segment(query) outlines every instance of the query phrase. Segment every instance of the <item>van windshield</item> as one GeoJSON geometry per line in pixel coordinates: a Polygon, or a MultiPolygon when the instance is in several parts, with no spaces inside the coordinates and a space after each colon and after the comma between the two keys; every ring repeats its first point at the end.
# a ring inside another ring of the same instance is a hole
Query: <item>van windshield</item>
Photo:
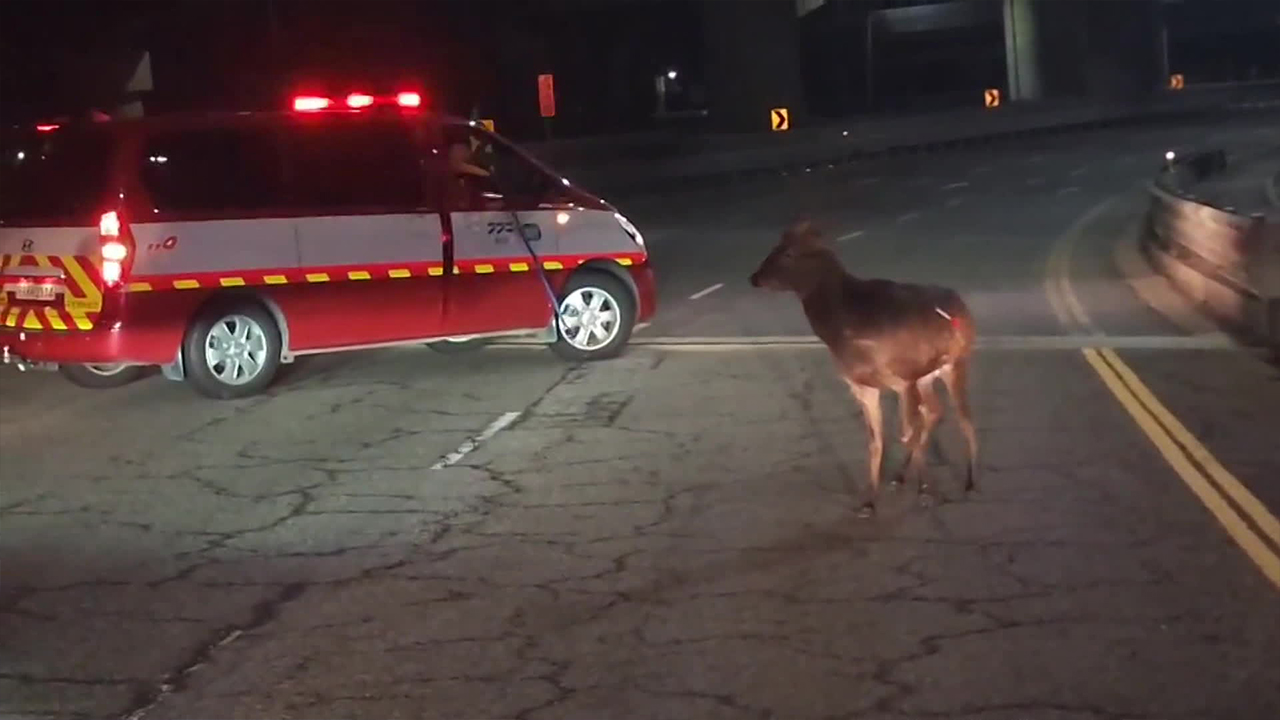
{"type": "Polygon", "coordinates": [[[111,135],[99,128],[64,128],[49,132],[27,131],[5,133],[0,139],[0,221],[41,220],[64,222],[80,222],[100,211],[108,185],[110,162],[111,135]]]}

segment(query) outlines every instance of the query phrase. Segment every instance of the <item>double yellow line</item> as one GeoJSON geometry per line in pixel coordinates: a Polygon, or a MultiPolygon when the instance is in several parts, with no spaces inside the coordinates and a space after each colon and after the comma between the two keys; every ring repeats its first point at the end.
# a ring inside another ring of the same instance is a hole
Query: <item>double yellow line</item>
{"type": "MultiPolygon", "coordinates": [[[[1233,476],[1155,396],[1130,367],[1112,350],[1105,348],[1087,348],[1082,351],[1087,361],[1176,473],[1269,580],[1280,590],[1280,522],[1238,479],[1233,476]]],[[[1101,337],[1102,333],[1091,321],[1075,293],[1069,279],[1070,254],[1075,239],[1089,223],[1110,205],[1105,203],[1094,208],[1061,237],[1050,255],[1046,270],[1045,291],[1055,314],[1064,325],[1088,331],[1101,337]]]]}

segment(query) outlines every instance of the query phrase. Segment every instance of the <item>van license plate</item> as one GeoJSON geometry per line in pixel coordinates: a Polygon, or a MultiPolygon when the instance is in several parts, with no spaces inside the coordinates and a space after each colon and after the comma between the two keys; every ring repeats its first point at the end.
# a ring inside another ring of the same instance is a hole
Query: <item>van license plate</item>
{"type": "Polygon", "coordinates": [[[58,289],[56,285],[50,284],[43,284],[21,283],[15,289],[15,296],[17,300],[39,301],[46,302],[56,300],[58,289]]]}

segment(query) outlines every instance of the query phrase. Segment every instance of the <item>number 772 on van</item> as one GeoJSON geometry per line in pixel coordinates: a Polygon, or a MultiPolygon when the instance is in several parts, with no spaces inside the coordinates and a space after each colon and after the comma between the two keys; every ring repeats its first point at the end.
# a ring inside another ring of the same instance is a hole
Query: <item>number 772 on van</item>
{"type": "Polygon", "coordinates": [[[4,134],[0,159],[0,350],[5,363],[56,369],[85,387],[112,387],[132,381],[149,365],[213,398],[236,398],[259,393],[271,383],[280,364],[311,354],[420,342],[448,352],[502,336],[536,336],[569,360],[604,359],[620,354],[636,325],[650,320],[656,308],[653,274],[641,232],[611,205],[570,184],[526,153],[479,126],[423,110],[417,92],[295,97],[292,111],[163,116],[101,122],[45,124],[4,134]]]}

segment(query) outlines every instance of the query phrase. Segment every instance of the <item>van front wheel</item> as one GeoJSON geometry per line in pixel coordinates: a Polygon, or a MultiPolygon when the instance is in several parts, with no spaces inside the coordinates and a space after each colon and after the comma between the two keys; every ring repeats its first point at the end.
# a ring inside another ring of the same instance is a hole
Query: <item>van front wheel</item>
{"type": "Polygon", "coordinates": [[[281,334],[272,316],[258,304],[250,302],[213,305],[200,313],[189,329],[183,347],[187,380],[198,393],[214,399],[233,399],[247,397],[261,392],[272,382],[280,366],[281,334]]]}
{"type": "Polygon", "coordinates": [[[618,356],[631,336],[636,316],[636,303],[628,287],[609,272],[597,270],[579,270],[570,277],[564,289],[559,308],[558,340],[551,346],[555,353],[565,359],[578,361],[606,359],[618,356]]]}
{"type": "Polygon", "coordinates": [[[147,369],[143,366],[116,363],[114,364],[87,364],[61,365],[58,369],[65,379],[81,387],[95,389],[104,389],[120,387],[131,383],[140,378],[147,369]]]}

